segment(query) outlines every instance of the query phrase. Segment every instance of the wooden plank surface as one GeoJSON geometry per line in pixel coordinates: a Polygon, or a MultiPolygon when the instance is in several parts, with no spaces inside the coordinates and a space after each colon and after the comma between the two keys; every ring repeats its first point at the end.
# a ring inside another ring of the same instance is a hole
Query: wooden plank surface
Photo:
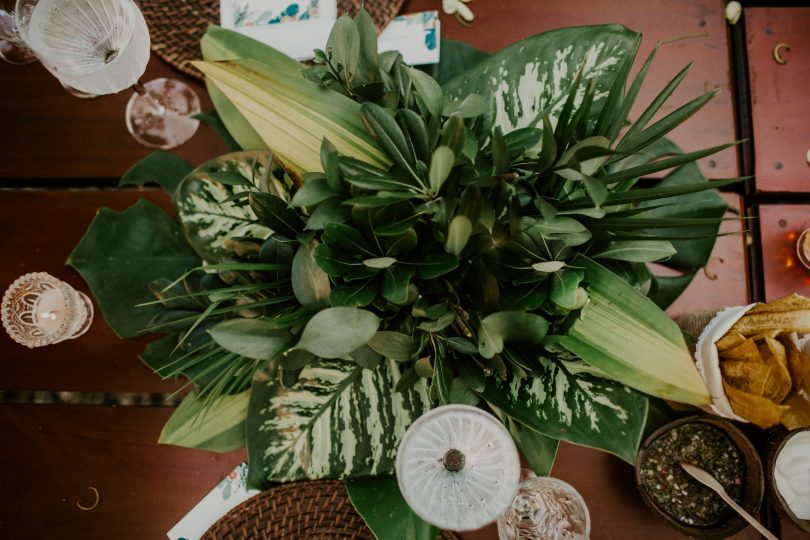
{"type": "Polygon", "coordinates": [[[804,229],[810,227],[810,205],[761,205],[759,209],[760,219],[761,243],[766,299],[770,301],[795,292],[810,297],[810,271],[799,263],[796,253],[796,240],[804,229]]]}
{"type": "Polygon", "coordinates": [[[162,426],[173,410],[168,408],[157,408],[47,405],[0,405],[0,453],[3,465],[4,496],[0,505],[0,539],[33,539],[56,538],[65,540],[116,539],[142,540],[166,538],[166,532],[245,457],[241,451],[223,455],[155,444],[162,426]],[[99,491],[99,505],[91,511],[82,511],[76,505],[77,500],[88,506],[94,499],[90,486],[99,491]]]}
{"type": "MultiPolygon", "coordinates": [[[[117,179],[137,161],[152,151],[136,142],[128,133],[125,123],[125,109],[132,92],[128,90],[117,94],[88,99],[80,99],[73,97],[63,90],[56,79],[38,63],[21,66],[0,62],[0,116],[3,120],[3,133],[0,146],[0,179],[46,179],[59,178],[92,179],[104,178],[117,179]]],[[[201,125],[192,139],[174,152],[195,164],[227,151],[227,147],[208,127],[201,125]]],[[[141,81],[145,82],[160,77],[175,77],[190,82],[200,98],[203,110],[211,110],[212,106],[202,84],[181,74],[160,60],[153,56],[141,81]]]]}
{"type": "MultiPolygon", "coordinates": [[[[672,317],[677,317],[701,310],[749,304],[747,262],[745,246],[746,236],[741,216],[742,196],[730,193],[721,194],[732,209],[727,215],[728,220],[721,225],[720,233],[726,235],[718,238],[708,264],[704,270],[698,270],[693,280],[684,292],[666,311],[672,317]]],[[[663,275],[675,275],[672,270],[659,272],[663,275]]]]}
{"type": "MultiPolygon", "coordinates": [[[[62,540],[83,540],[109,538],[138,540],[164,538],[167,531],[178,521],[234,467],[244,459],[244,453],[235,452],[223,455],[155,444],[161,428],[172,410],[160,408],[46,405],[0,405],[0,453],[4,466],[4,482],[8,492],[0,510],[0,538],[58,538],[62,540]],[[77,499],[86,503],[93,500],[90,485],[100,492],[99,506],[90,511],[82,511],[75,506],[77,499]]],[[[667,528],[644,507],[633,483],[633,468],[614,457],[591,449],[562,444],[552,475],[566,480],[582,493],[589,507],[592,521],[592,540],[615,540],[633,538],[677,539],[683,537],[667,528]]],[[[462,535],[465,540],[493,540],[497,538],[494,525],[479,531],[462,535]]],[[[746,539],[757,537],[746,533],[734,538],[746,539]]]]}
{"type": "MultiPolygon", "coordinates": [[[[108,206],[115,210],[123,210],[143,196],[169,209],[168,197],[158,190],[0,190],[0,253],[4,257],[0,269],[0,287],[3,291],[19,276],[28,272],[45,271],[87,293],[88,289],[77,272],[64,266],[69,254],[82,237],[100,206],[108,206]]],[[[145,346],[147,339],[121,340],[107,326],[96,307],[96,314],[90,330],[81,338],[31,350],[16,343],[4,332],[0,336],[0,390],[59,390],[123,392],[170,392],[179,386],[176,382],[163,382],[138,360],[137,355],[145,346]]]]}
{"type": "MultiPolygon", "coordinates": [[[[731,142],[736,139],[728,33],[723,0],[655,0],[642,3],[632,0],[578,0],[574,2],[539,2],[535,0],[515,0],[507,2],[481,1],[468,4],[476,16],[471,28],[464,28],[451,16],[445,16],[436,0],[407,0],[402,13],[439,9],[442,24],[441,31],[443,37],[464,41],[482,50],[494,52],[522,38],[553,29],[570,26],[617,23],[643,33],[644,37],[632,75],[639,68],[658,40],[682,34],[708,33],[708,37],[697,38],[668,45],[659,50],[630,118],[636,118],[670,79],[688,63],[694,62],[691,71],[671,98],[666,110],[658,111],[660,117],[710,89],[719,88],[721,93],[703,109],[671,134],[671,139],[685,150],[690,151],[731,142]]],[[[729,149],[699,161],[703,174],[712,179],[738,176],[736,149],[729,149]]]]}
{"type": "Polygon", "coordinates": [[[759,7],[745,9],[754,138],[756,176],[755,181],[758,190],[784,192],[810,192],[810,167],[807,160],[810,149],[810,109],[808,105],[808,85],[810,81],[810,61],[806,58],[810,47],[810,7],[774,8],[759,7]],[[774,48],[781,43],[789,45],[790,50],[781,49],[780,54],[787,63],[779,65],[773,57],[774,48]]]}

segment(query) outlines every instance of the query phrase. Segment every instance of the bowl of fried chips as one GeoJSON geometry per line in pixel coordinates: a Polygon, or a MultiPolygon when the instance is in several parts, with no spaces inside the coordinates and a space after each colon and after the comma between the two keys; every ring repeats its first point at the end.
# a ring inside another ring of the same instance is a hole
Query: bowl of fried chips
{"type": "Polygon", "coordinates": [[[705,328],[698,339],[695,354],[697,366],[711,394],[712,402],[709,408],[712,413],[731,419],[752,423],[762,428],[768,428],[780,424],[789,429],[810,427],[810,299],[794,294],[769,303],[727,308],[719,312],[705,328]]]}

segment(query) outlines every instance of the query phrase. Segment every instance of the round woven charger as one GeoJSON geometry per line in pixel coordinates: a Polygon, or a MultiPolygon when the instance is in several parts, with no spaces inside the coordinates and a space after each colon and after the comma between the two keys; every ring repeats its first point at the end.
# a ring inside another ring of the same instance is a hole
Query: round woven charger
{"type": "MultiPolygon", "coordinates": [[[[191,60],[200,59],[199,43],[208,26],[212,24],[218,25],[220,21],[220,0],[141,0],[141,9],[148,23],[152,40],[152,50],[161,58],[185,74],[202,79],[202,74],[187,62],[191,60]]],[[[398,14],[404,0],[337,0],[338,14],[355,14],[362,4],[370,14],[379,32],[398,14]]]]}
{"type": "MultiPolygon", "coordinates": [[[[203,540],[376,540],[374,536],[354,509],[347,494],[344,481],[312,481],[285,484],[267,490],[236,507],[214,524],[203,536],[203,540]]],[[[443,540],[460,540],[455,533],[445,531],[438,537],[443,540]]]]}

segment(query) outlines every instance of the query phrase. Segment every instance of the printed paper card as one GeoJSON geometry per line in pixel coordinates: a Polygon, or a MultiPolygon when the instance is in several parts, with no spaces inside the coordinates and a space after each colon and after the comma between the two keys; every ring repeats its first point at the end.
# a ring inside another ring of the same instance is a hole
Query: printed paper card
{"type": "Polygon", "coordinates": [[[336,21],[336,0],[220,0],[221,23],[223,27],[235,29],[264,26],[285,23],[307,21],[336,21]]]}
{"type": "Polygon", "coordinates": [[[172,540],[199,540],[206,531],[223,516],[239,504],[260,493],[260,491],[247,489],[246,482],[248,469],[245,462],[238,466],[209,493],[166,534],[172,540]]]}
{"type": "Polygon", "coordinates": [[[379,36],[378,45],[380,52],[394,50],[399,51],[406,62],[413,65],[438,63],[440,51],[440,23],[438,11],[427,11],[418,13],[396,17],[379,36]]]}

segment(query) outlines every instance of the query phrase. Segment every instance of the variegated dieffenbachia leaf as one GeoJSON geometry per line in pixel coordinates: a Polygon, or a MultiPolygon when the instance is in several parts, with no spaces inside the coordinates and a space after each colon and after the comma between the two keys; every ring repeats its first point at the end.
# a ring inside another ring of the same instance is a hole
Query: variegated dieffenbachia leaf
{"type": "Polygon", "coordinates": [[[521,379],[516,377],[505,382],[495,377],[489,377],[481,396],[506,414],[528,427],[550,437],[607,451],[631,463],[635,463],[635,456],[642,436],[647,414],[648,402],[645,395],[619,383],[582,373],[575,374],[568,371],[556,361],[540,357],[539,361],[541,368],[534,376],[521,379]]]}
{"type": "Polygon", "coordinates": [[[410,389],[400,392],[393,390],[403,370],[394,360],[386,360],[373,370],[363,369],[354,362],[340,359],[319,359],[303,369],[297,382],[292,388],[285,388],[276,381],[254,383],[247,421],[247,443],[250,469],[249,484],[260,488],[271,482],[286,482],[304,479],[360,477],[393,474],[397,446],[405,431],[414,420],[431,407],[425,380],[421,379],[410,389]]]}
{"type": "Polygon", "coordinates": [[[596,92],[594,96],[592,111],[600,110],[623,60],[636,52],[641,35],[619,25],[598,26],[567,28],[546,32],[520,41],[481,61],[468,71],[454,78],[444,85],[444,90],[450,99],[459,99],[471,93],[476,93],[494,101],[496,113],[495,124],[506,133],[525,127],[542,127],[542,118],[547,115],[555,126],[579,69],[582,64],[582,81],[575,103],[575,109],[580,105],[589,79],[596,79],[596,92]]]}
{"type": "Polygon", "coordinates": [[[202,258],[210,262],[219,262],[226,252],[223,245],[226,239],[238,237],[252,237],[264,239],[271,233],[270,229],[257,222],[256,216],[245,199],[239,199],[238,194],[249,191],[272,189],[286,195],[286,186],[282,186],[271,178],[268,172],[272,155],[270,151],[250,151],[229,153],[207,162],[196,169],[185,178],[178,188],[175,201],[175,207],[189,243],[202,258]]]}

